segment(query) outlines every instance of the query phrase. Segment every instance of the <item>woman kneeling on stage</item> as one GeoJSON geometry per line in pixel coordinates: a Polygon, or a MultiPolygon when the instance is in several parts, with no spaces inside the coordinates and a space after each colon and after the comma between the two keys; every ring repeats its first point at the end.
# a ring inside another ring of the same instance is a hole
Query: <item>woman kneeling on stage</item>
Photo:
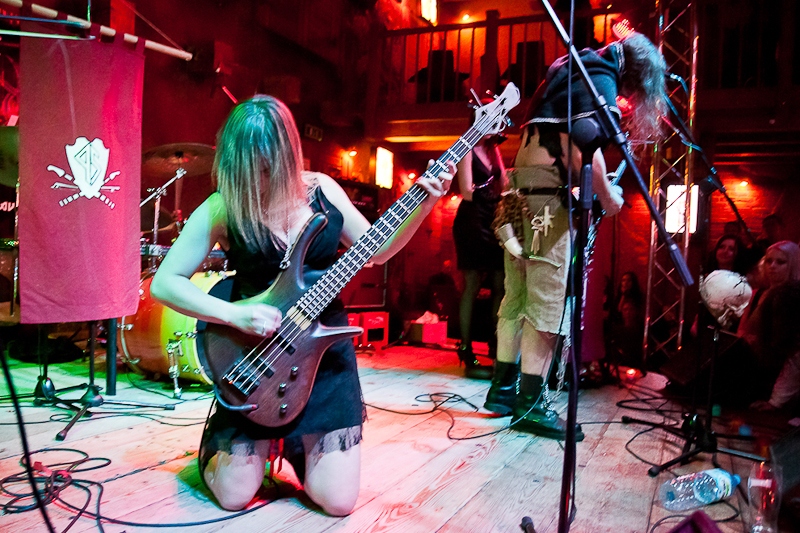
{"type": "MultiPolygon", "coordinates": [[[[301,143],[294,119],[285,104],[270,96],[258,95],[236,106],[219,132],[213,174],[217,189],[192,215],[155,275],[151,288],[154,298],[178,311],[205,321],[229,326],[251,335],[271,337],[281,325],[281,310],[263,303],[240,301],[265,292],[284,267],[304,225],[316,213],[325,213],[328,222],[309,245],[303,264],[315,270],[325,270],[336,261],[339,242],[349,247],[371,227],[363,215],[355,208],[342,188],[328,175],[304,171],[301,143]],[[235,270],[232,304],[203,292],[189,280],[218,242],[226,252],[231,270],[235,270]]],[[[199,454],[201,476],[223,509],[240,510],[252,500],[262,483],[267,462],[275,463],[274,448],[291,463],[308,496],[329,515],[344,516],[354,509],[360,486],[360,444],[365,413],[352,341],[336,341],[322,356],[308,403],[300,415],[281,427],[265,427],[217,403],[204,428],[199,454]]],[[[386,261],[407,243],[436,202],[446,193],[456,168],[449,164],[449,172],[416,181],[429,195],[401,228],[371,259],[379,264],[386,261]]],[[[335,300],[319,315],[322,325],[347,326],[347,317],[340,300],[335,300]]]]}

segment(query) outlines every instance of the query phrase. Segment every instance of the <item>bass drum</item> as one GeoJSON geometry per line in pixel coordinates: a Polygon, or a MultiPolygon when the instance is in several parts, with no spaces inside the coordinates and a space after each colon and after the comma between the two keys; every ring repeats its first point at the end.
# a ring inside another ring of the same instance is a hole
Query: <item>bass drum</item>
{"type": "MultiPolygon", "coordinates": [[[[206,370],[207,366],[204,348],[197,335],[205,329],[206,322],[179,313],[155,301],[150,294],[153,272],[144,272],[139,291],[140,299],[136,314],[122,318],[118,340],[118,348],[124,355],[129,366],[135,371],[160,377],[172,377],[171,367],[177,366],[178,377],[211,385],[212,379],[206,370]]],[[[208,294],[226,300],[230,300],[233,284],[233,272],[218,272],[210,271],[195,273],[190,280],[193,284],[208,294]]]]}

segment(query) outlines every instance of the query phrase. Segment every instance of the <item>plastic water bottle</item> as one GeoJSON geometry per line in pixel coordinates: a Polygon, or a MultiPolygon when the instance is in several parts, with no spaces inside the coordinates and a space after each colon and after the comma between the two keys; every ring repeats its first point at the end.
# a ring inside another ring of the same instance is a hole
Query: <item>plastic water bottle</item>
{"type": "Polygon", "coordinates": [[[666,482],[660,487],[659,498],[662,505],[665,509],[672,511],[683,511],[704,506],[727,498],[731,495],[741,480],[738,475],[733,475],[722,469],[713,469],[686,475],[666,482]]]}

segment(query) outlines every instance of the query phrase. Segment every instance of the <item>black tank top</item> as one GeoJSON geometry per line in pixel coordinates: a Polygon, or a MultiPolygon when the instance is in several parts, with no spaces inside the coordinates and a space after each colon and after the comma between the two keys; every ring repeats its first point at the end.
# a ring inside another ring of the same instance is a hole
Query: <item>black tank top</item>
{"type": "MultiPolygon", "coordinates": [[[[239,235],[229,226],[228,229],[230,249],[226,253],[228,260],[229,269],[237,271],[234,280],[234,300],[251,297],[266,290],[276,278],[280,271],[279,265],[285,254],[285,246],[274,238],[263,244],[261,250],[254,252],[247,249],[239,235]]],[[[330,267],[336,259],[343,225],[343,217],[340,211],[326,199],[319,186],[311,192],[310,207],[314,213],[324,213],[328,219],[327,224],[312,242],[305,257],[304,264],[309,268],[315,270],[324,270],[330,267]]]]}

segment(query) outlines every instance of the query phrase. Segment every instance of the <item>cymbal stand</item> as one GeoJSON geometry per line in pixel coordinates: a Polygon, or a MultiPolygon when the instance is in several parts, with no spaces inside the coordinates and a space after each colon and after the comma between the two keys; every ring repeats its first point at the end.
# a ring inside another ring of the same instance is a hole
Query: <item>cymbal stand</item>
{"type": "MultiPolygon", "coordinates": [[[[161,204],[161,199],[166,193],[167,188],[175,181],[182,178],[186,174],[186,170],[182,168],[178,168],[174,176],[163,185],[153,190],[152,194],[140,203],[139,207],[141,208],[155,197],[155,202],[153,230],[151,243],[153,246],[157,245],[157,241],[159,226],[159,220],[161,204]]],[[[157,267],[156,262],[156,254],[149,253],[149,267],[151,271],[155,271],[157,267]]]]}
{"type": "MultiPolygon", "coordinates": [[[[96,385],[94,379],[95,375],[94,356],[97,334],[97,322],[93,321],[89,323],[90,335],[87,348],[89,360],[89,382],[86,386],[86,391],[80,399],[74,400],[59,399],[57,404],[65,404],[76,412],[65,428],[56,435],[56,440],[63,441],[66,437],[68,432],[78,420],[85,416],[91,416],[90,408],[106,404],[143,408],[156,408],[168,410],[175,410],[174,404],[162,404],[106,400],[100,395],[100,387],[96,385]]],[[[107,365],[116,364],[116,361],[107,361],[107,365]]]]}

